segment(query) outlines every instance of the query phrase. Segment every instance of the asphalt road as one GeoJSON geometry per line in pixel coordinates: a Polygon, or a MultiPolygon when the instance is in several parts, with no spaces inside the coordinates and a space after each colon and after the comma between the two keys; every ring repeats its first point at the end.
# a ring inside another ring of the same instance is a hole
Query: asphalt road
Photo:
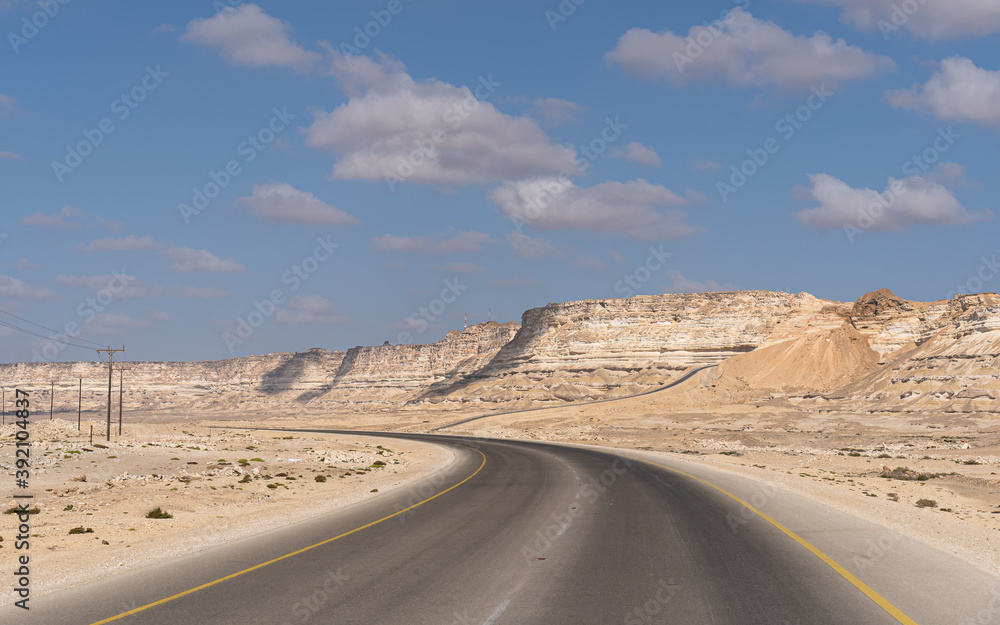
{"type": "MultiPolygon", "coordinates": [[[[996,607],[985,622],[1000,622],[1000,599],[990,602],[996,580],[947,555],[785,491],[681,461],[655,460],[661,467],[594,449],[510,441],[484,441],[435,435],[433,439],[455,447],[458,458],[448,469],[402,490],[377,496],[369,502],[179,559],[70,590],[34,598],[30,614],[9,606],[0,609],[0,622],[53,625],[101,623],[247,625],[307,623],[324,624],[550,624],[820,624],[963,623],[996,607]],[[733,497],[755,506],[754,512],[733,497]]],[[[427,440],[423,435],[391,435],[427,440]]]]}

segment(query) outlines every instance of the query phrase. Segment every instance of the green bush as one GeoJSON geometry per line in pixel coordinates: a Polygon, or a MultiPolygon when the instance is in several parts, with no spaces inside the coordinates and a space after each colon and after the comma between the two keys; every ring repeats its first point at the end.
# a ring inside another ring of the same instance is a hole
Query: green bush
{"type": "Polygon", "coordinates": [[[69,535],[79,534],[94,533],[94,530],[91,528],[85,528],[81,526],[80,527],[76,527],[69,530],[69,535]]]}
{"type": "Polygon", "coordinates": [[[145,517],[151,519],[168,519],[173,518],[173,515],[167,512],[162,510],[159,506],[146,513],[145,517]]]}
{"type": "Polygon", "coordinates": [[[324,475],[316,475],[314,479],[315,479],[316,482],[326,482],[327,480],[326,476],[324,475]]]}

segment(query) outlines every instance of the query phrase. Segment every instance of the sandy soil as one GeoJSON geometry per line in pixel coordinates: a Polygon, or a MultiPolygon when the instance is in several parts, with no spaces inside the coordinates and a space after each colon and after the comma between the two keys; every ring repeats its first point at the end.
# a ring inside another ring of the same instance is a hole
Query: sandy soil
{"type": "MultiPolygon", "coordinates": [[[[123,436],[108,442],[76,432],[76,424],[58,420],[32,422],[32,472],[30,488],[40,512],[32,516],[33,594],[43,594],[271,529],[376,496],[433,473],[454,460],[448,449],[425,444],[360,437],[214,429],[189,423],[128,425],[123,436]],[[157,507],[173,516],[167,520],[146,518],[147,513],[157,507]],[[84,533],[70,534],[72,528],[81,528],[84,533]]],[[[9,425],[0,430],[0,467],[13,485],[14,446],[10,441],[15,428],[9,425]]],[[[0,517],[0,554],[13,554],[17,522],[13,514],[0,517]]],[[[5,501],[4,511],[12,507],[14,499],[5,501]]]]}

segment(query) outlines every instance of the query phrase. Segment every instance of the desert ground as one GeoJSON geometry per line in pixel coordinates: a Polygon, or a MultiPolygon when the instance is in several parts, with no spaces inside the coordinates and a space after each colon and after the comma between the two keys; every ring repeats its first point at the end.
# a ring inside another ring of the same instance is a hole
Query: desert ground
{"type": "MultiPolygon", "coordinates": [[[[411,410],[379,413],[307,414],[279,417],[215,416],[195,422],[181,415],[133,415],[122,437],[89,442],[86,423],[81,433],[67,420],[34,423],[35,491],[44,493],[36,502],[41,511],[34,526],[42,545],[37,592],[45,593],[266,530],[301,518],[304,502],[313,516],[401,487],[446,466],[452,457],[445,448],[411,442],[338,435],[269,431],[257,428],[318,428],[422,432],[484,412],[471,410],[411,410]],[[145,514],[157,507],[173,515],[171,519],[148,519],[145,514]],[[69,535],[74,527],[87,533],[69,535]]],[[[1000,574],[1000,418],[973,415],[854,414],[799,410],[782,402],[668,410],[700,386],[694,382],[684,390],[610,402],[499,414],[449,428],[446,433],[482,437],[529,439],[614,447],[631,454],[649,454],[719,467],[761,481],[764,494],[784,490],[800,493],[886,527],[884,547],[903,534],[954,554],[992,574],[1000,574]]],[[[5,427],[0,438],[0,462],[8,473],[13,463],[12,426],[5,427]]],[[[752,503],[766,512],[767,499],[752,503]]]]}

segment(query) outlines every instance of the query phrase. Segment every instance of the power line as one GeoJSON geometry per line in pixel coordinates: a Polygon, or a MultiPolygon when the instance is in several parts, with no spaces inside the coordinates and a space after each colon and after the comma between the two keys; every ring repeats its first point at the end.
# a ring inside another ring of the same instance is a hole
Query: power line
{"type": "MultiPolygon", "coordinates": [[[[4,310],[0,309],[0,313],[2,313],[28,323],[32,325],[49,331],[58,334],[64,334],[57,330],[41,325],[19,316],[4,310]]],[[[80,341],[94,345],[100,346],[103,344],[90,341],[86,339],[80,339],[80,341]]]]}
{"type": "MultiPolygon", "coordinates": [[[[0,326],[4,326],[9,328],[47,340],[55,340],[50,337],[46,336],[15,326],[4,321],[0,320],[0,326]]],[[[68,340],[64,341],[59,341],[59,343],[83,349],[91,350],[94,349],[93,347],[74,343],[68,340]]]]}

